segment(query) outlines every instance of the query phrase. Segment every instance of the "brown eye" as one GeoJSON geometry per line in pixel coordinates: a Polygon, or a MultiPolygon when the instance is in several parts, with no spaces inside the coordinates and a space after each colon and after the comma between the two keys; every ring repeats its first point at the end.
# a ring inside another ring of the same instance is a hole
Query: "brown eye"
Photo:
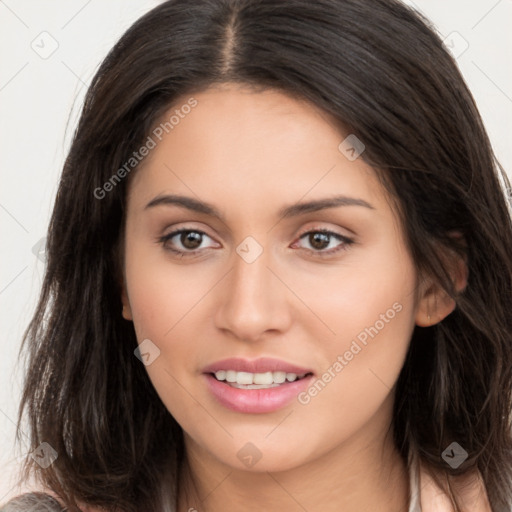
{"type": "Polygon", "coordinates": [[[202,238],[202,234],[196,232],[190,231],[180,233],[179,239],[183,246],[188,249],[193,250],[198,248],[201,244],[202,238]]]}
{"type": "Polygon", "coordinates": [[[162,244],[165,250],[185,256],[193,255],[201,250],[201,245],[206,237],[211,239],[207,234],[199,230],[187,229],[181,229],[172,232],[158,239],[158,242],[162,244]]]}
{"type": "Polygon", "coordinates": [[[330,236],[324,233],[320,232],[316,232],[308,234],[308,240],[312,247],[319,250],[325,249],[329,244],[330,236]]]}
{"type": "Polygon", "coordinates": [[[344,249],[348,248],[354,241],[351,239],[338,233],[327,230],[312,230],[305,233],[300,236],[300,240],[306,240],[310,247],[301,247],[309,252],[315,253],[321,256],[330,255],[344,249]]]}

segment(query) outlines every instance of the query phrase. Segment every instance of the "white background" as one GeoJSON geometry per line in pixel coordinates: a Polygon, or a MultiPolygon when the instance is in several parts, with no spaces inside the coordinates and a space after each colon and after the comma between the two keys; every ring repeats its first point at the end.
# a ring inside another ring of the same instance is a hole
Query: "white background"
{"type": "MultiPolygon", "coordinates": [[[[102,59],[120,36],[137,18],[160,2],[156,0],[49,0],[45,2],[34,0],[0,0],[0,138],[1,142],[0,237],[2,263],[0,271],[0,337],[2,350],[0,360],[0,504],[22,490],[14,486],[17,460],[27,449],[23,445],[14,450],[14,429],[21,385],[22,369],[17,362],[20,339],[34,309],[44,266],[32,250],[45,234],[63,162],[87,86],[102,59]],[[43,59],[32,47],[45,52],[58,44],[56,52],[43,59]]],[[[512,17],[512,0],[408,0],[408,4],[414,5],[433,21],[443,37],[448,37],[457,53],[470,46],[456,59],[479,107],[497,155],[511,177],[512,167],[512,33],[509,28],[512,17]]]]}

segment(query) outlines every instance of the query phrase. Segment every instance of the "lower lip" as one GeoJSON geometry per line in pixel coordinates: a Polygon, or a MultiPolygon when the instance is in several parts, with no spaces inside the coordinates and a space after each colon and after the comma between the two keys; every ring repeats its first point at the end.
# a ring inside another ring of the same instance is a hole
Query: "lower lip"
{"type": "Polygon", "coordinates": [[[205,374],[209,390],[222,405],[231,410],[243,413],[266,413],[278,410],[289,404],[300,393],[308,387],[314,375],[308,376],[296,381],[283,383],[279,387],[275,387],[263,389],[241,389],[232,387],[224,382],[218,381],[212,374],[205,374]]]}

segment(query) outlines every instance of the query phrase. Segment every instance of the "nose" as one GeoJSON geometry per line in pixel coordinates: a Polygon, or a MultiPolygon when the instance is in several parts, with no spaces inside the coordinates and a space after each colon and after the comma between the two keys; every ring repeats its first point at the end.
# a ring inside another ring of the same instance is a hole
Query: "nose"
{"type": "Polygon", "coordinates": [[[293,294],[279,277],[277,267],[271,260],[270,251],[264,248],[262,253],[253,261],[235,252],[233,266],[221,285],[221,296],[216,298],[215,324],[218,329],[229,332],[233,339],[249,342],[256,341],[264,338],[270,333],[274,335],[284,332],[289,328],[292,316],[292,301],[293,294]]]}

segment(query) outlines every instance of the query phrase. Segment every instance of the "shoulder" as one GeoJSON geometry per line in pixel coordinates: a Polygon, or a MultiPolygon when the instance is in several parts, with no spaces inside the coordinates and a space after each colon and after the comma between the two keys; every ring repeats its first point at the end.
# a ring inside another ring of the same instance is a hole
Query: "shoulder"
{"type": "Polygon", "coordinates": [[[63,512],[65,510],[57,500],[48,494],[41,492],[32,492],[30,493],[26,493],[12,499],[7,503],[0,507],[0,512],[63,512]]]}
{"type": "MultiPolygon", "coordinates": [[[[12,499],[4,505],[0,505],[0,512],[66,512],[67,510],[56,498],[56,497],[46,492],[29,492],[12,499]]],[[[83,512],[100,512],[99,509],[85,506],[81,506],[80,509],[83,512]]]]}
{"type": "MultiPolygon", "coordinates": [[[[453,478],[452,484],[455,492],[463,507],[464,511],[471,512],[492,512],[485,486],[481,474],[478,472],[467,475],[463,475],[453,478]]],[[[450,499],[437,484],[420,463],[420,499],[422,512],[454,512],[454,508],[450,499]]]]}

